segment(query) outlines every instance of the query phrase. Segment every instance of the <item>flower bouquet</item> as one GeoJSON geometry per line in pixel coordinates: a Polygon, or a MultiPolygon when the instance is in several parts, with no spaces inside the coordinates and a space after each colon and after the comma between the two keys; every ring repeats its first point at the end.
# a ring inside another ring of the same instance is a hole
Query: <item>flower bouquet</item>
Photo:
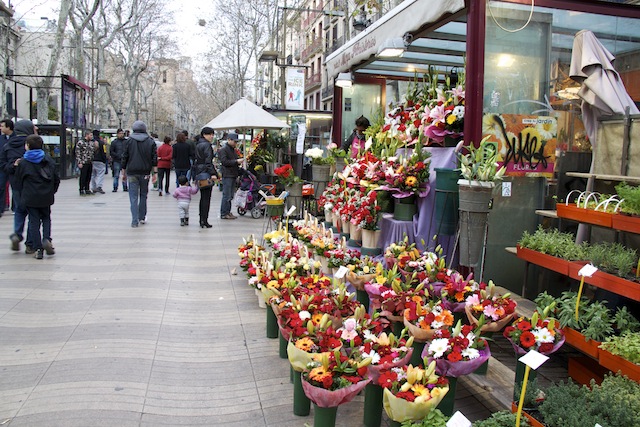
{"type": "Polygon", "coordinates": [[[495,295],[495,284],[490,280],[487,289],[478,290],[466,298],[465,303],[465,311],[470,324],[474,325],[478,325],[483,315],[486,322],[482,325],[481,330],[482,333],[501,331],[514,317],[517,304],[514,300],[509,297],[509,293],[502,295],[495,295]]]}
{"type": "Polygon", "coordinates": [[[422,356],[436,362],[436,372],[440,375],[456,378],[473,372],[489,359],[490,355],[490,351],[486,340],[479,336],[481,325],[476,326],[475,331],[471,325],[462,325],[459,320],[455,327],[436,330],[432,340],[424,349],[422,356]]]}
{"type": "Polygon", "coordinates": [[[331,156],[324,157],[324,153],[322,149],[318,147],[313,147],[315,148],[310,148],[305,151],[304,156],[310,158],[311,164],[316,165],[330,165],[335,163],[335,157],[331,156]]]}
{"type": "Polygon", "coordinates": [[[308,321],[306,325],[306,331],[303,331],[302,335],[297,336],[292,334],[289,343],[287,350],[289,360],[294,370],[300,372],[304,371],[308,363],[318,359],[322,353],[330,352],[342,347],[340,336],[332,326],[328,316],[325,312],[318,325],[315,327],[312,321],[308,321]]]}
{"type": "Polygon", "coordinates": [[[333,269],[342,266],[346,266],[352,264],[360,259],[360,252],[357,250],[349,249],[344,246],[340,245],[334,249],[326,250],[324,253],[324,257],[327,257],[328,267],[333,269]]]}
{"type": "Polygon", "coordinates": [[[546,355],[552,354],[562,346],[565,340],[564,334],[558,321],[552,318],[548,318],[551,308],[547,307],[540,313],[536,310],[530,319],[526,319],[523,317],[516,319],[511,325],[506,327],[503,334],[511,343],[514,349],[518,355],[523,355],[532,349],[546,355]]]}
{"type": "Polygon", "coordinates": [[[286,164],[274,169],[274,173],[277,177],[277,179],[283,186],[288,187],[294,184],[302,182],[302,179],[298,177],[295,173],[291,164],[286,164]]]}
{"type": "Polygon", "coordinates": [[[360,203],[353,212],[350,220],[351,224],[357,228],[368,230],[375,230],[379,227],[377,226],[378,218],[378,212],[380,211],[380,207],[377,202],[377,193],[372,190],[367,193],[360,199],[360,203]]]}
{"type": "Polygon", "coordinates": [[[413,153],[409,158],[398,161],[389,160],[387,164],[387,168],[385,172],[385,183],[379,188],[392,192],[392,197],[400,199],[415,195],[419,197],[425,197],[429,191],[429,161],[430,153],[423,150],[422,146],[420,145],[415,148],[413,153]]]}
{"type": "Polygon", "coordinates": [[[465,311],[465,301],[467,297],[473,294],[478,290],[487,288],[485,283],[478,283],[473,280],[473,275],[469,274],[465,279],[459,272],[454,272],[450,275],[445,277],[445,285],[443,286],[441,291],[442,301],[445,307],[451,311],[460,313],[465,311]]]}
{"type": "Polygon", "coordinates": [[[427,304],[412,301],[408,304],[404,314],[403,321],[405,326],[409,331],[410,335],[420,342],[425,342],[431,340],[437,330],[450,327],[453,325],[454,318],[452,313],[440,302],[431,302],[427,304]]]}
{"type": "MultiPolygon", "coordinates": [[[[384,256],[387,268],[391,268],[395,265],[400,263],[400,259],[402,256],[403,262],[413,259],[417,259],[420,255],[415,242],[410,244],[406,235],[402,242],[392,242],[385,250],[384,256]]],[[[397,266],[400,268],[403,266],[399,265],[397,266]]]]}
{"type": "Polygon", "coordinates": [[[461,85],[445,91],[440,90],[438,102],[430,108],[425,108],[422,128],[424,135],[431,140],[440,144],[444,143],[445,138],[461,139],[463,135],[465,106],[465,93],[464,89],[461,85]]]}
{"type": "Polygon", "coordinates": [[[413,352],[413,337],[405,338],[405,334],[400,334],[398,338],[392,333],[381,332],[377,335],[370,333],[365,333],[364,342],[359,349],[362,355],[371,359],[368,375],[372,380],[376,384],[381,371],[408,364],[413,352]]]}
{"type": "Polygon", "coordinates": [[[377,382],[384,390],[383,404],[388,417],[397,422],[403,422],[409,420],[421,420],[432,410],[434,410],[449,390],[448,381],[445,377],[440,377],[435,374],[436,363],[432,362],[426,369],[410,365],[394,368],[381,372],[377,382]]]}
{"type": "Polygon", "coordinates": [[[355,260],[346,267],[350,270],[346,275],[347,281],[353,285],[356,290],[364,291],[364,284],[372,280],[375,276],[378,268],[383,269],[382,264],[374,262],[373,258],[368,255],[357,260],[355,260]]]}
{"type": "Polygon", "coordinates": [[[264,251],[264,247],[258,244],[254,236],[251,236],[247,239],[243,238],[243,242],[238,248],[238,255],[240,258],[240,266],[242,270],[246,272],[249,277],[251,276],[249,269],[253,262],[258,259],[260,253],[264,251]]]}
{"type": "Polygon", "coordinates": [[[379,320],[379,314],[375,313],[372,317],[367,313],[364,306],[360,304],[356,307],[352,316],[343,320],[342,325],[337,331],[345,347],[350,351],[362,345],[364,341],[367,337],[376,336],[383,331],[384,325],[379,320]]]}

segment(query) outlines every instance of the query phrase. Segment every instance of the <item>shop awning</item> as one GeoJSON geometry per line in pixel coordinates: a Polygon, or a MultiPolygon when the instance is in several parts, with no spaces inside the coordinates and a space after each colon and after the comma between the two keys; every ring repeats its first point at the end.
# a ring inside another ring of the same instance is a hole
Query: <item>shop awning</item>
{"type": "Polygon", "coordinates": [[[327,57],[326,62],[328,77],[331,82],[339,73],[357,68],[359,73],[404,77],[412,77],[415,72],[425,73],[428,65],[451,67],[464,67],[466,23],[462,22],[449,22],[439,29],[440,35],[431,32],[429,39],[415,37],[408,50],[402,57],[379,60],[375,58],[379,47],[387,40],[395,38],[402,38],[405,33],[419,36],[429,25],[437,22],[446,16],[451,16],[464,9],[465,5],[464,0],[405,0],[364,31],[327,57]]]}

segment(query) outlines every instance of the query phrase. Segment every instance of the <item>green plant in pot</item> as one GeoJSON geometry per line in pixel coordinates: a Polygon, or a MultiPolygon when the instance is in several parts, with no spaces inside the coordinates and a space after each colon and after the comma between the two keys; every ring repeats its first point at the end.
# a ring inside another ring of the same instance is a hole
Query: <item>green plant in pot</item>
{"type": "Polygon", "coordinates": [[[604,349],[615,355],[619,356],[635,364],[640,365],[640,333],[636,332],[626,331],[620,336],[614,336],[610,337],[600,345],[600,348],[604,349]]]}
{"type": "Polygon", "coordinates": [[[501,180],[506,170],[504,166],[498,167],[497,158],[498,160],[498,152],[497,145],[493,142],[488,141],[489,136],[483,138],[480,144],[477,148],[472,144],[464,148],[468,152],[465,154],[458,154],[462,179],[468,181],[467,185],[472,185],[471,182],[484,183],[479,185],[494,187],[494,181],[501,180]]]}
{"type": "Polygon", "coordinates": [[[620,210],[625,213],[632,215],[640,216],[640,187],[635,187],[631,186],[624,182],[615,187],[617,193],[621,199],[624,199],[620,205],[620,210]]]}
{"type": "MultiPolygon", "coordinates": [[[[501,411],[499,412],[493,413],[490,417],[484,420],[474,422],[472,425],[474,427],[512,427],[516,425],[516,414],[506,411],[501,411]]],[[[520,426],[530,426],[529,421],[522,416],[520,426]]]]}
{"type": "Polygon", "coordinates": [[[604,242],[590,245],[586,255],[585,259],[591,261],[595,266],[608,273],[622,277],[626,277],[630,275],[638,260],[638,256],[636,250],[627,248],[619,243],[604,242]]]}
{"type": "Polygon", "coordinates": [[[525,230],[521,238],[518,243],[521,247],[533,250],[542,253],[571,261],[578,260],[585,260],[585,255],[586,243],[580,244],[576,244],[574,235],[570,233],[563,233],[556,229],[544,229],[540,224],[536,231],[532,234],[525,230]]]}

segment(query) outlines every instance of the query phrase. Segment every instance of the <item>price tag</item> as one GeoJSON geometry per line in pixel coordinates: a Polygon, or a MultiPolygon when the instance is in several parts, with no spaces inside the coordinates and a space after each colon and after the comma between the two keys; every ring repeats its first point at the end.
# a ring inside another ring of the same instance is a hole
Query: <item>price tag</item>
{"type": "Polygon", "coordinates": [[[592,277],[593,274],[598,271],[598,268],[591,264],[587,264],[581,268],[578,273],[579,276],[588,277],[592,277]]]}
{"type": "Polygon", "coordinates": [[[453,415],[446,424],[446,427],[471,427],[472,423],[459,411],[453,414],[453,415]]]}
{"type": "Polygon", "coordinates": [[[286,216],[289,216],[295,212],[296,208],[295,206],[291,206],[289,210],[287,211],[286,216]]]}
{"type": "Polygon", "coordinates": [[[335,275],[333,276],[338,279],[342,279],[349,271],[349,269],[348,268],[344,266],[340,266],[335,275]]]}
{"type": "Polygon", "coordinates": [[[550,358],[534,350],[532,350],[523,356],[519,358],[519,361],[526,365],[535,370],[550,358]]]}

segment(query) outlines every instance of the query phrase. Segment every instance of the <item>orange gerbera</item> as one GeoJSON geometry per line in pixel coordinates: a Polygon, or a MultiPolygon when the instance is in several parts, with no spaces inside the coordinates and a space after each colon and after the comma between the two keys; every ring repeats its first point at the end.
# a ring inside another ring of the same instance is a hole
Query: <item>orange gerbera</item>
{"type": "Polygon", "coordinates": [[[312,369],[309,374],[309,378],[315,381],[322,382],[327,378],[331,378],[332,376],[331,372],[330,372],[323,366],[319,366],[317,367],[312,369]]]}
{"type": "Polygon", "coordinates": [[[323,313],[322,313],[317,312],[312,315],[311,319],[314,325],[320,324],[321,321],[323,316],[323,313]]]}
{"type": "Polygon", "coordinates": [[[413,187],[417,186],[418,182],[417,178],[413,176],[408,176],[405,180],[405,185],[409,187],[413,187]]]}
{"type": "Polygon", "coordinates": [[[297,348],[306,352],[310,352],[313,348],[315,344],[311,339],[307,337],[303,337],[296,341],[295,346],[297,348]]]}

